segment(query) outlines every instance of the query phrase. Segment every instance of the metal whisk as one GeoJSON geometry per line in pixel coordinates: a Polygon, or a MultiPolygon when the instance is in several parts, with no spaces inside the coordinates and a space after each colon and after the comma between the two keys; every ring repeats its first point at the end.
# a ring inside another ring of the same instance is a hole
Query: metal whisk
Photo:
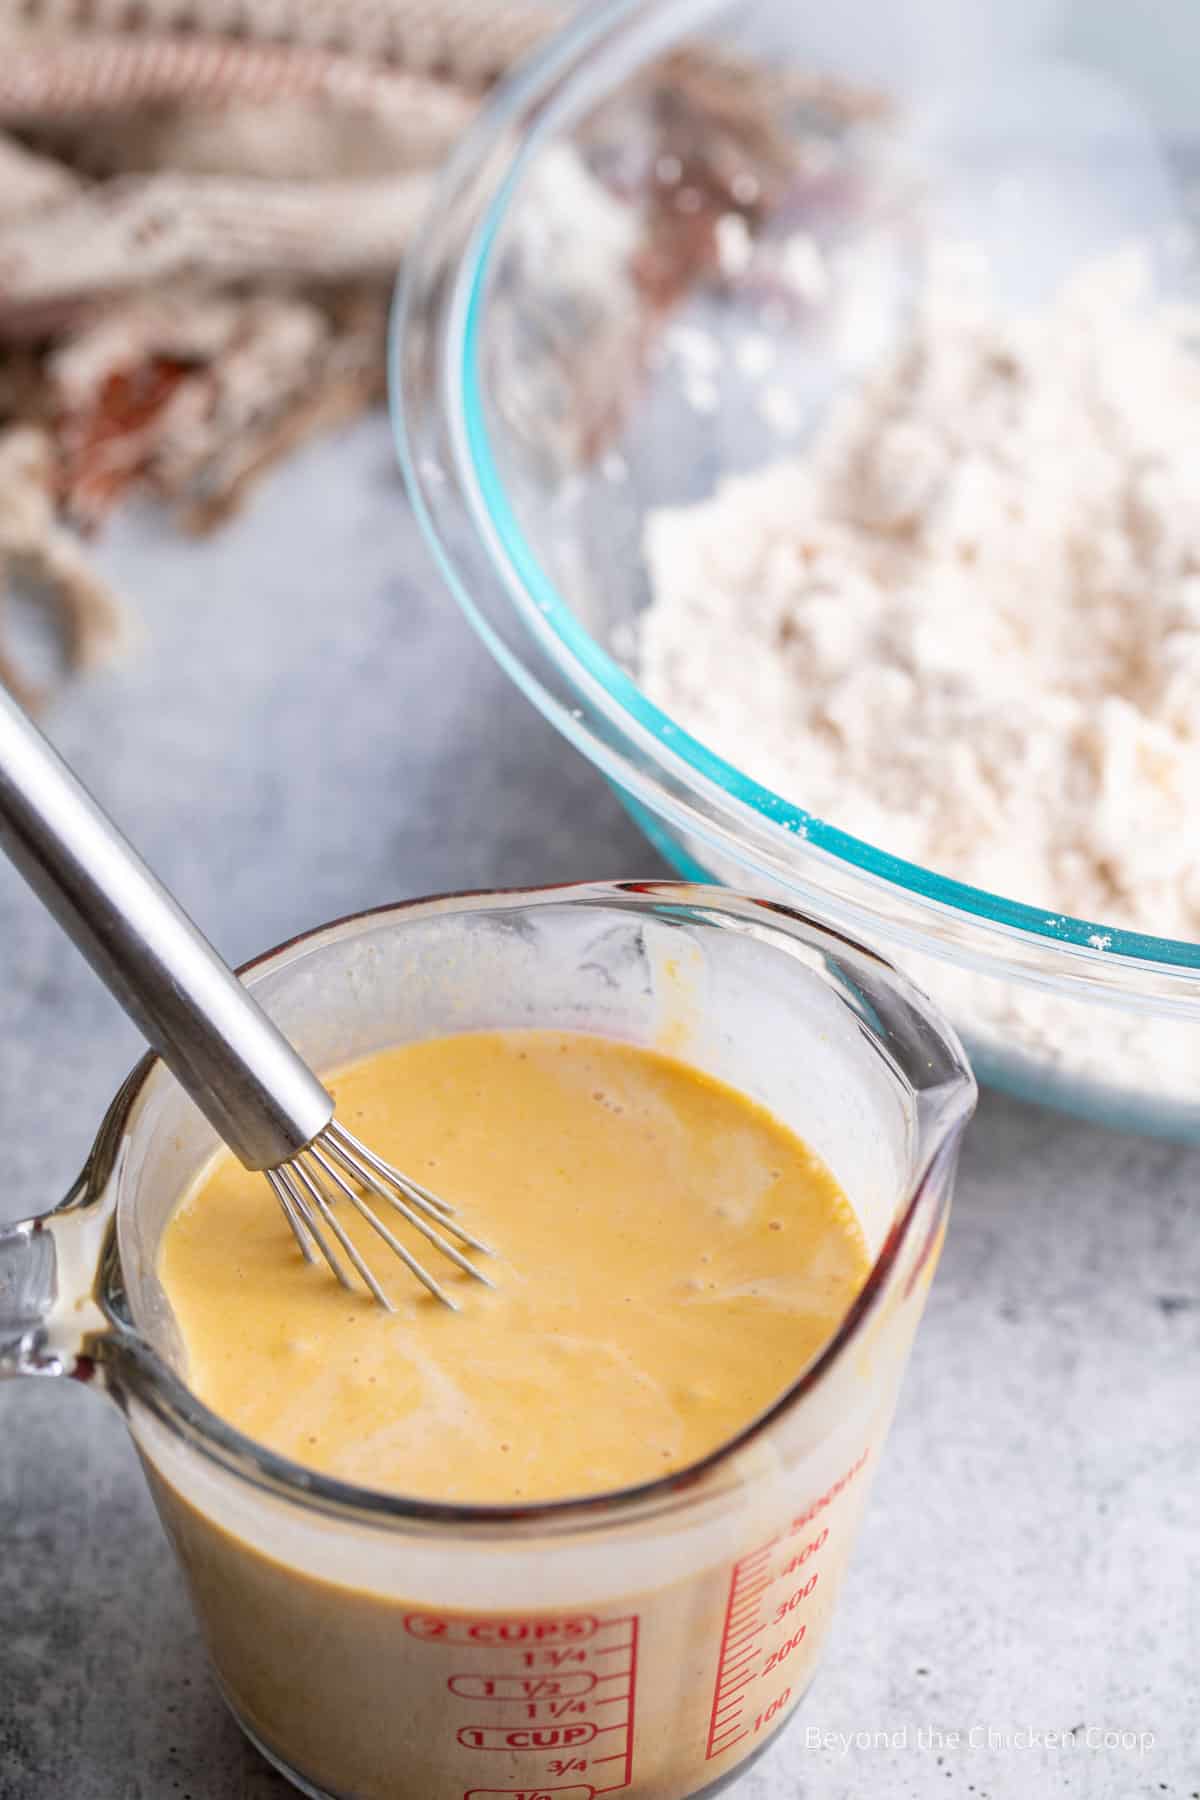
{"type": "Polygon", "coordinates": [[[366,1195],[390,1205],[445,1258],[474,1279],[491,1285],[463,1251],[490,1252],[457,1221],[451,1205],[383,1160],[336,1121],[329,1093],[15,702],[0,688],[0,845],[244,1166],[264,1172],[308,1263],[319,1253],[344,1287],[354,1286],[333,1240],[379,1304],[394,1311],[386,1292],[336,1214],[339,1200],[351,1205],[431,1294],[453,1309],[453,1299],[380,1217],[366,1195]]]}

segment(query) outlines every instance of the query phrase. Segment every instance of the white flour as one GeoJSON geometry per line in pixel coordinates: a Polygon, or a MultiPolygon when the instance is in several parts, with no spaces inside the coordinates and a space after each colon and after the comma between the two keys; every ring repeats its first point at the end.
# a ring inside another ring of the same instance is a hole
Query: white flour
{"type": "MultiPolygon", "coordinates": [[[[652,515],[645,533],[654,597],[640,633],[641,683],[665,711],[741,768],[821,818],[915,862],[1038,907],[1162,935],[1200,939],[1200,363],[1192,347],[1197,317],[1152,299],[1147,261],[1132,253],[1086,268],[1045,310],[1013,318],[992,295],[985,270],[969,251],[937,254],[907,339],[876,376],[839,403],[806,456],[727,483],[705,504],[652,515]]],[[[1015,1007],[1029,1014],[1017,1036],[1032,1048],[1074,1059],[1080,1008],[1034,993],[1019,1001],[987,981],[970,990],[971,1019],[1012,1034],[1015,1007]]]]}

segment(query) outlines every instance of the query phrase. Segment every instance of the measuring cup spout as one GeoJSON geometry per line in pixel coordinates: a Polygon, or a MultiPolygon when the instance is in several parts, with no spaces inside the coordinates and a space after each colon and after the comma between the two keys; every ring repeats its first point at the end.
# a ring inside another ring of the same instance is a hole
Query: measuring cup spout
{"type": "Polygon", "coordinates": [[[0,1379],[28,1376],[64,1376],[89,1381],[100,1367],[99,1348],[113,1328],[99,1300],[100,1276],[106,1255],[111,1252],[111,1228],[116,1203],[119,1150],[127,1097],[141,1076],[141,1069],[123,1087],[108,1114],[82,1172],[58,1206],[43,1214],[0,1229],[0,1379]]]}
{"type": "Polygon", "coordinates": [[[977,1098],[977,1090],[972,1078],[957,1075],[952,1079],[919,1092],[915,1097],[915,1118],[918,1136],[916,1163],[918,1182],[928,1181],[938,1168],[953,1175],[964,1134],[973,1116],[977,1098]]]}

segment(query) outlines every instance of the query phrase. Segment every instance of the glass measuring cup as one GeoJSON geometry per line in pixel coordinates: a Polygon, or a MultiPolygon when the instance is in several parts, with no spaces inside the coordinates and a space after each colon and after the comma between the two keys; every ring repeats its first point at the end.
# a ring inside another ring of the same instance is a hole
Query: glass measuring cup
{"type": "Polygon", "coordinates": [[[774,1405],[730,1444],[690,1470],[615,1495],[522,1508],[436,1505],[353,1488],[268,1452],[222,1422],[188,1391],[179,1336],[156,1272],[158,1243],[176,1202],[215,1149],[213,1133],[159,1062],[144,1060],[115,1099],[82,1176],[57,1211],[0,1233],[0,1374],[65,1376],[97,1383],[121,1406],[181,1563],[224,1695],[251,1738],[304,1791],[341,1800],[590,1800],[608,1792],[658,1800],[714,1795],[776,1734],[810,1682],[943,1235],[960,1135],[972,1109],[975,1087],[956,1040],[925,1001],[877,955],[783,907],[685,883],[621,883],[421,901],[360,916],[306,935],[259,961],[245,977],[304,1057],[326,1069],[404,1040],[459,1030],[533,1026],[591,1030],[672,1052],[753,1096],[799,1133],[835,1172],[857,1212],[875,1260],[865,1288],[833,1340],[774,1405]]]}

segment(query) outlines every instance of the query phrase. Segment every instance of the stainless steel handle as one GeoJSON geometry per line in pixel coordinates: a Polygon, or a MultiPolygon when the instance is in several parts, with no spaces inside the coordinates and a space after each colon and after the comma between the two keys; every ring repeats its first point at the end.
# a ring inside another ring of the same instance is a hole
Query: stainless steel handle
{"type": "Polygon", "coordinates": [[[249,1169],[273,1168],[305,1147],[332,1119],[334,1107],[326,1090],[17,704],[0,687],[0,845],[229,1146],[249,1169]]]}

